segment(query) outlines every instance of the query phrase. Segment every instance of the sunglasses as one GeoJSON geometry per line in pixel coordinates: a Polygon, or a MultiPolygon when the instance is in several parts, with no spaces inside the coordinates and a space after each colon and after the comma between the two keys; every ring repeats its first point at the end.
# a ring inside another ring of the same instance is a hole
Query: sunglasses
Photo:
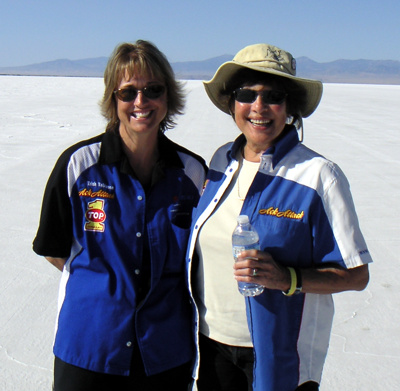
{"type": "Polygon", "coordinates": [[[264,104],[282,104],[287,96],[286,92],[274,90],[255,91],[247,88],[239,88],[233,91],[233,95],[235,100],[241,103],[245,103],[249,104],[255,102],[258,96],[261,96],[262,100],[264,104]]]}
{"type": "Polygon", "coordinates": [[[119,99],[124,102],[130,102],[136,99],[136,98],[140,90],[146,98],[154,100],[162,96],[166,89],[164,85],[158,85],[154,84],[156,85],[152,85],[142,88],[144,89],[138,89],[131,86],[124,88],[119,89],[114,91],[114,93],[117,97],[119,99]]]}

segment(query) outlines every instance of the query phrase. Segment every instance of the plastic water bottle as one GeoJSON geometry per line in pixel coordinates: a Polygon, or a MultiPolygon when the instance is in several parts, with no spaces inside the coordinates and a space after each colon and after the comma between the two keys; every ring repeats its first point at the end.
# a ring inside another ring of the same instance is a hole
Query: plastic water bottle
{"type": "MultiPolygon", "coordinates": [[[[232,242],[233,256],[236,263],[239,254],[243,251],[253,249],[260,250],[259,243],[259,236],[256,230],[250,225],[249,219],[247,215],[240,215],[237,219],[238,223],[232,235],[232,242]]],[[[263,286],[258,284],[245,282],[238,282],[238,289],[241,294],[245,296],[256,296],[262,293],[264,289],[263,286]]]]}

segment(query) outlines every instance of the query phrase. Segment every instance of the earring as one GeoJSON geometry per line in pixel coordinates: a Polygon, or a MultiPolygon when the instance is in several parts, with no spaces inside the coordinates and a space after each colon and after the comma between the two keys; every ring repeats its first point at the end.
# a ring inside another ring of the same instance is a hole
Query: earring
{"type": "Polygon", "coordinates": [[[293,124],[294,117],[292,115],[288,115],[285,122],[288,126],[289,125],[293,124]]]}

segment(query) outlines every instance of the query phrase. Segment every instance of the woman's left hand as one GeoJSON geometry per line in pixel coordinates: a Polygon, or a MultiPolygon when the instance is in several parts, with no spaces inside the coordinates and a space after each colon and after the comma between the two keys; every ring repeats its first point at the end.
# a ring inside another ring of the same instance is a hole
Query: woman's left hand
{"type": "Polygon", "coordinates": [[[237,281],[255,283],[262,285],[267,288],[272,289],[277,289],[283,291],[287,291],[290,287],[291,279],[289,270],[275,261],[269,253],[257,250],[248,250],[242,252],[238,258],[237,262],[234,263],[234,276],[237,281]]]}

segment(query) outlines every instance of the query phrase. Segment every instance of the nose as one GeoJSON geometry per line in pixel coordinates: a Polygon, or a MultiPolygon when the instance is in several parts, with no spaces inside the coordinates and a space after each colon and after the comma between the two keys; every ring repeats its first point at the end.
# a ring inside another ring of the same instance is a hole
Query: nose
{"type": "Polygon", "coordinates": [[[138,90],[137,95],[134,101],[135,106],[136,105],[140,105],[147,99],[142,90],[138,90]]]}
{"type": "Polygon", "coordinates": [[[256,99],[253,103],[252,106],[253,110],[257,111],[258,112],[265,110],[269,108],[269,104],[264,102],[264,101],[261,94],[258,94],[256,99]]]}

